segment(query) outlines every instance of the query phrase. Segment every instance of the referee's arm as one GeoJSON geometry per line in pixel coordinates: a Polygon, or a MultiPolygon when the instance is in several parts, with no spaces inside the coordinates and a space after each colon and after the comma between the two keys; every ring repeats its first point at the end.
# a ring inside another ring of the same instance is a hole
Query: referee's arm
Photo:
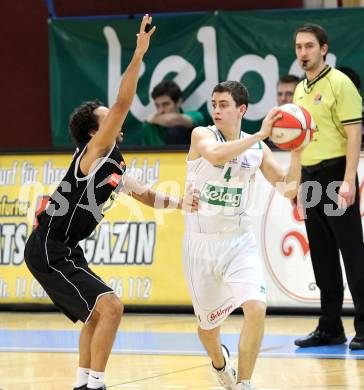
{"type": "Polygon", "coordinates": [[[340,186],[339,195],[339,208],[345,208],[345,205],[342,203],[343,199],[346,203],[346,208],[354,203],[355,199],[356,188],[355,183],[359,160],[360,156],[361,142],[361,121],[360,123],[346,124],[344,128],[346,132],[348,141],[347,140],[346,161],[346,166],[343,184],[340,186]]]}

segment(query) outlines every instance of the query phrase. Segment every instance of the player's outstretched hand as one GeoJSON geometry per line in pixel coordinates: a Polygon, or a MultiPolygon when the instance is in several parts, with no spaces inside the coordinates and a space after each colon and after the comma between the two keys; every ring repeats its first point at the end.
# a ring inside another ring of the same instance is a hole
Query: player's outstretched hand
{"type": "Polygon", "coordinates": [[[152,17],[147,14],[144,16],[140,25],[140,30],[138,34],[137,35],[137,46],[136,50],[140,51],[143,54],[147,51],[149,46],[150,38],[154,32],[155,32],[156,28],[155,26],[149,29],[151,25],[152,21],[152,17]]]}

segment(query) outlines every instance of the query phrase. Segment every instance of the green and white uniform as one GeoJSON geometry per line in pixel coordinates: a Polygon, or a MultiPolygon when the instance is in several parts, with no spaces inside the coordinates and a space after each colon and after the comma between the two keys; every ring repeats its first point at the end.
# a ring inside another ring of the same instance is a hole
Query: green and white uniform
{"type": "MultiPolygon", "coordinates": [[[[222,165],[213,165],[202,157],[191,161],[187,161],[187,184],[191,184],[200,191],[200,203],[198,212],[186,216],[186,221],[187,229],[193,232],[206,233],[214,233],[231,231],[235,231],[251,223],[246,213],[250,201],[249,197],[256,172],[261,165],[263,154],[261,143],[257,143],[245,152],[237,157],[222,165]]],[[[208,127],[214,134],[219,142],[225,142],[223,135],[215,126],[208,127]]],[[[248,135],[241,132],[240,138],[248,135]]]]}
{"type": "MultiPolygon", "coordinates": [[[[185,218],[186,228],[184,243],[184,265],[185,273],[192,297],[195,312],[202,328],[209,329],[217,326],[237,307],[247,300],[256,300],[265,301],[265,287],[260,258],[247,209],[251,201],[252,187],[255,174],[262,162],[263,156],[262,146],[260,142],[223,165],[213,165],[203,157],[187,161],[187,185],[191,185],[200,191],[200,200],[198,212],[187,214],[185,218]]],[[[226,142],[221,132],[214,125],[207,128],[214,133],[217,141],[222,143],[226,142]]],[[[249,136],[241,131],[240,137],[249,136]]]]}

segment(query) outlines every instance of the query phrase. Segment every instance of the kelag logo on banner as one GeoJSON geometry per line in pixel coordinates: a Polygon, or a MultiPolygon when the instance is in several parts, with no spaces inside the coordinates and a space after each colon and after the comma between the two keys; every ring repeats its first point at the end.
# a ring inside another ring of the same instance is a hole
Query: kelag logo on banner
{"type": "MultiPolygon", "coordinates": [[[[155,110],[150,94],[154,86],[165,78],[174,79],[180,86],[183,92],[185,110],[200,110],[209,118],[209,103],[212,89],[220,81],[230,79],[244,81],[250,92],[250,104],[243,125],[246,131],[252,132],[258,129],[261,120],[269,109],[276,104],[275,90],[278,76],[289,73],[302,76],[302,71],[295,60],[293,33],[297,27],[307,22],[319,23],[328,30],[330,44],[327,62],[331,65],[343,65],[352,67],[359,72],[363,72],[364,54],[364,26],[362,22],[364,9],[336,9],[336,10],[228,12],[156,17],[152,21],[158,28],[153,37],[150,49],[144,59],[137,92],[124,128],[125,144],[138,144],[139,131],[142,121],[155,110]]],[[[140,20],[112,19],[75,20],[52,20],[49,25],[52,123],[53,145],[58,146],[71,146],[67,126],[69,116],[73,109],[83,101],[98,98],[110,106],[115,100],[120,80],[128,64],[134,50],[140,20]]]]}

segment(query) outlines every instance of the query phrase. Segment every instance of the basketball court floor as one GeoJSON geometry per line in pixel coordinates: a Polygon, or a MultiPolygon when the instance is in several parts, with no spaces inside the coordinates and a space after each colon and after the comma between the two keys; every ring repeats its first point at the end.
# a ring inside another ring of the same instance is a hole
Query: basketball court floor
{"type": "MultiPolygon", "coordinates": [[[[221,389],[211,371],[210,363],[195,333],[196,325],[193,315],[127,315],[123,319],[108,366],[106,376],[108,389],[138,390],[143,389],[154,390],[179,389],[202,390],[206,389],[215,390],[221,389]]],[[[80,324],[74,325],[60,313],[10,313],[0,312],[0,390],[63,390],[72,389],[77,362],[77,347],[80,324]]],[[[253,379],[258,389],[263,390],[353,390],[364,389],[364,351],[351,352],[346,345],[303,349],[297,349],[292,342],[297,336],[305,334],[314,329],[317,318],[306,317],[268,316],[266,324],[266,332],[253,379]]],[[[233,315],[225,323],[222,330],[222,340],[229,348],[234,361],[236,362],[238,339],[243,316],[233,315]]],[[[346,316],[344,323],[349,342],[354,333],[352,319],[346,316]]]]}

